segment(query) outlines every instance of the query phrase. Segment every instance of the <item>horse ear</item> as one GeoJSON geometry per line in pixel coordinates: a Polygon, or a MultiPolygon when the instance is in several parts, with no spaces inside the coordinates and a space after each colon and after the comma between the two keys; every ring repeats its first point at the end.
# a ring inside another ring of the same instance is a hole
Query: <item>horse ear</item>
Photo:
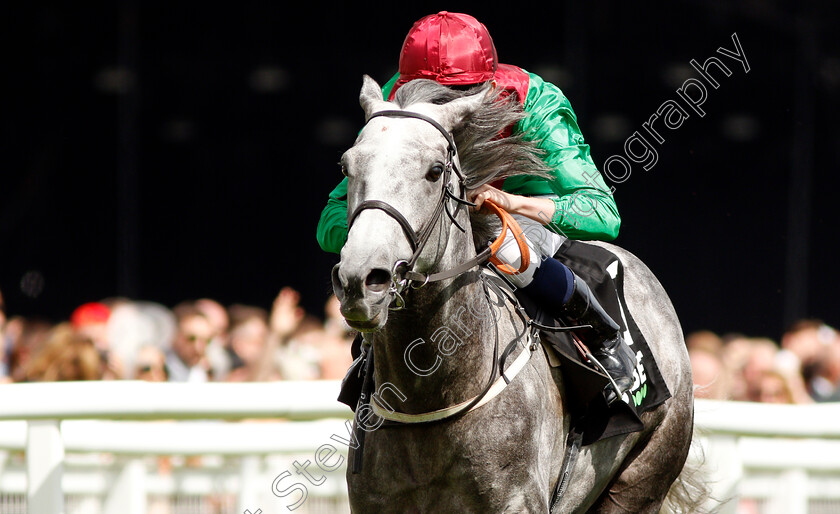
{"type": "Polygon", "coordinates": [[[387,102],[383,101],[383,96],[381,88],[377,82],[368,75],[364,75],[363,80],[363,85],[360,94],[360,104],[364,111],[366,120],[374,113],[385,108],[387,102]]]}
{"type": "Polygon", "coordinates": [[[475,94],[463,97],[444,104],[446,120],[445,126],[450,130],[456,128],[471,114],[479,109],[482,105],[493,87],[488,84],[475,94]]]}

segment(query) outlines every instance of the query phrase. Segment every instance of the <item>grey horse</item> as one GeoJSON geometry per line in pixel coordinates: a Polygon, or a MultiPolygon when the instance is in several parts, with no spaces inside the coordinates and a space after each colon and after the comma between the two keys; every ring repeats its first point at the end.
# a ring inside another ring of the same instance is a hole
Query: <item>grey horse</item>
{"type": "MultiPolygon", "coordinates": [[[[347,323],[365,334],[366,343],[373,351],[374,410],[357,410],[356,425],[364,429],[361,469],[347,474],[351,507],[354,512],[657,512],[684,465],[693,433],[693,393],[690,366],[680,325],[667,294],[650,270],[636,257],[616,246],[596,242],[615,253],[624,265],[625,304],[648,341],[672,397],[641,416],[645,429],[584,446],[569,473],[569,487],[552,507],[551,498],[564,462],[569,420],[562,377],[551,370],[546,353],[536,348],[522,317],[489,282],[479,265],[481,242],[489,225],[463,205],[464,189],[516,172],[541,173],[541,162],[532,144],[519,137],[494,137],[524,115],[514,102],[499,101],[488,88],[463,93],[420,79],[403,86],[392,103],[383,101],[380,86],[366,75],[359,99],[368,121],[354,144],[342,157],[342,170],[348,178],[348,238],[331,278],[347,323]],[[505,366],[505,380],[500,380],[499,350],[514,342],[505,366]],[[396,413],[398,422],[384,422],[381,413],[396,413]]],[[[351,461],[359,450],[351,449],[351,461]]]]}

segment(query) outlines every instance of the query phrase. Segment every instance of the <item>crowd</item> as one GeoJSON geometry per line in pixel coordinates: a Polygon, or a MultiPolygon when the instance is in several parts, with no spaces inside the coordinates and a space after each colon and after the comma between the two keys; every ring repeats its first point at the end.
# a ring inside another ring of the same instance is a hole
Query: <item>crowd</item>
{"type": "Polygon", "coordinates": [[[708,331],[699,331],[687,335],[686,341],[692,366],[696,397],[713,399],[775,403],[799,404],[821,402],[840,401],[840,333],[820,320],[803,319],[790,326],[782,335],[778,343],[770,339],[748,337],[741,334],[718,335],[708,331]]]}
{"type": "Polygon", "coordinates": [[[299,293],[289,287],[280,291],[269,310],[260,306],[237,304],[226,306],[210,298],[185,301],[171,308],[155,303],[119,298],[90,302],[79,306],[63,321],[56,323],[18,316],[7,317],[0,292],[0,340],[3,349],[0,361],[0,383],[17,382],[123,379],[182,382],[224,382],[331,379],[341,379],[351,363],[350,346],[354,335],[341,317],[337,300],[330,296],[322,317],[305,312],[301,306],[299,293]]]}
{"type": "MultiPolygon", "coordinates": [[[[66,321],[55,323],[15,316],[7,318],[0,292],[0,339],[3,351],[0,361],[0,382],[118,379],[157,381],[249,381],[342,379],[351,362],[350,347],[354,335],[341,316],[337,299],[330,296],[320,317],[308,313],[299,305],[300,295],[291,288],[283,288],[269,309],[258,306],[237,304],[226,306],[207,298],[183,302],[170,309],[159,304],[118,298],[83,304],[74,310],[66,321]]],[[[778,341],[735,334],[719,335],[707,330],[686,334],[697,398],[797,404],[840,400],[840,333],[819,320],[804,319],[789,327],[778,341]]]]}

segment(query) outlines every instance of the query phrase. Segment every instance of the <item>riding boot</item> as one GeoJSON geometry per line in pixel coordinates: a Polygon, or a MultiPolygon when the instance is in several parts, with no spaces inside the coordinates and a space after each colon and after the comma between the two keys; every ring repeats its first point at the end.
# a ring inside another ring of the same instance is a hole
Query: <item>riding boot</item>
{"type": "Polygon", "coordinates": [[[570,322],[581,325],[590,325],[593,329],[581,331],[579,337],[613,380],[621,394],[617,394],[611,384],[604,390],[608,405],[617,399],[633,386],[634,380],[634,372],[636,365],[636,355],[622,337],[620,327],[599,303],[584,280],[574,274],[574,289],[570,297],[563,307],[563,317],[570,322]]]}
{"type": "MultiPolygon", "coordinates": [[[[620,327],[603,308],[592,293],[585,281],[576,275],[566,266],[554,259],[549,258],[543,261],[534,274],[532,282],[523,288],[523,292],[534,298],[549,315],[576,325],[589,325],[593,328],[578,331],[578,335],[593,355],[608,373],[622,394],[632,386],[636,360],[635,355],[621,336],[620,327]]],[[[604,391],[608,404],[620,397],[610,383],[604,391]]]]}

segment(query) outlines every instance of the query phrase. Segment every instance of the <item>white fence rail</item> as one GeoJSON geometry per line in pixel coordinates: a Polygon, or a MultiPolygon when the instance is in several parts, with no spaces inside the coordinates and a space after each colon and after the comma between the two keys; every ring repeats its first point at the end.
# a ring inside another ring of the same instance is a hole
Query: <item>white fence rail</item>
{"type": "Polygon", "coordinates": [[[840,511],[840,404],[784,405],[697,400],[695,406],[697,433],[701,446],[695,448],[692,458],[702,460],[705,477],[719,503],[715,511],[724,513],[753,512],[776,514],[835,513],[840,511]]]}
{"type": "MultiPolygon", "coordinates": [[[[347,512],[345,476],[350,410],[335,401],[339,383],[326,381],[234,384],[170,384],[118,381],[110,382],[16,384],[0,386],[0,513],[130,514],[204,512],[201,506],[172,503],[156,511],[162,498],[190,498],[213,504],[206,512],[266,514],[285,512],[347,512]],[[169,467],[159,473],[162,463],[169,467]]],[[[840,404],[797,406],[737,403],[697,400],[696,418],[701,444],[691,457],[704,460],[704,471],[717,499],[725,500],[720,512],[732,512],[752,506],[755,512],[772,513],[840,512],[840,404]]]]}

